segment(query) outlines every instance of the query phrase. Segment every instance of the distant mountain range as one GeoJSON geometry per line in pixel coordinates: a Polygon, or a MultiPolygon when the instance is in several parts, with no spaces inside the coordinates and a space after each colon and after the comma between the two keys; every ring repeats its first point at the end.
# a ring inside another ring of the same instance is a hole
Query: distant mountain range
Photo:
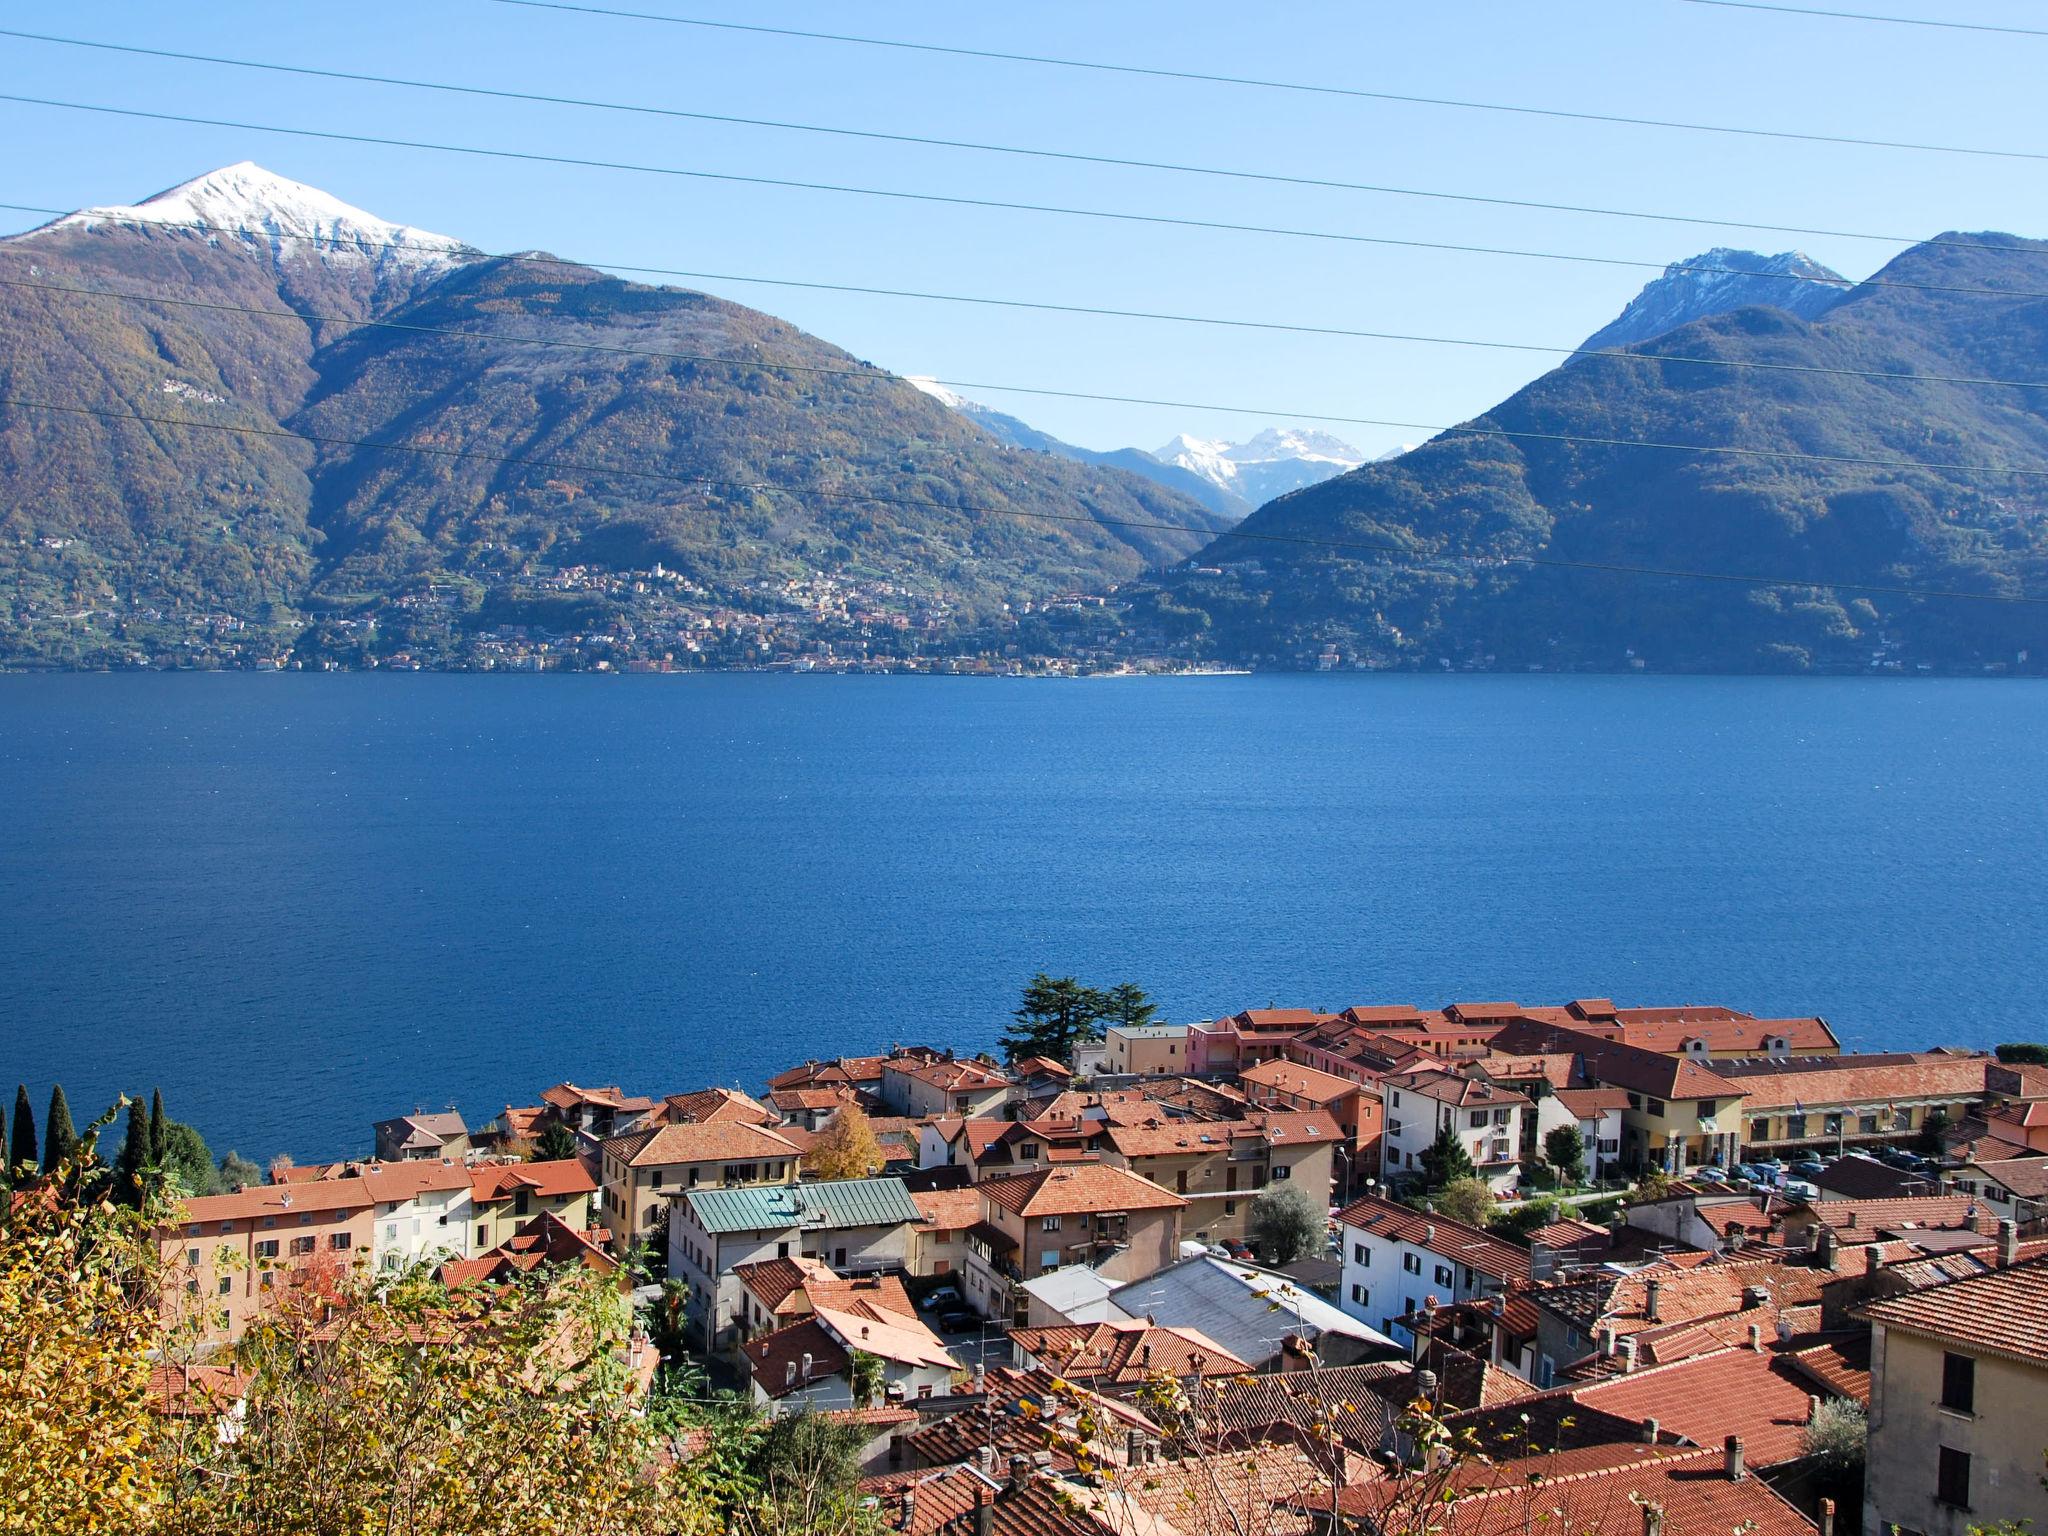
{"type": "Polygon", "coordinates": [[[90,209],[0,243],[8,274],[49,286],[0,289],[0,394],[115,415],[0,415],[0,664],[91,665],[207,644],[222,633],[345,653],[375,628],[385,650],[413,635],[443,656],[478,629],[571,629],[623,647],[659,625],[680,649],[710,612],[784,606],[844,615],[848,634],[946,634],[1071,593],[1094,593],[1191,552],[1236,516],[1118,465],[1016,451],[906,383],[770,316],[695,292],[633,284],[569,262],[488,258],[457,241],[384,220],[247,162],[219,170],[133,206],[90,209]],[[614,574],[659,568],[689,603],[656,604],[614,574]],[[248,435],[124,421],[124,412],[250,428],[248,435]],[[138,302],[57,289],[157,295],[216,307],[138,302]],[[355,444],[390,441],[430,450],[393,453],[355,444]]]}
{"type": "MultiPolygon", "coordinates": [[[[1016,418],[969,399],[930,378],[913,376],[910,382],[1011,445],[1083,462],[1125,469],[1200,500],[1218,514],[1236,521],[1268,499],[1330,478],[1367,461],[1361,452],[1327,433],[1269,428],[1242,444],[1179,435],[1153,452],[1132,448],[1104,451],[1087,449],[1063,441],[1016,418]]],[[[1406,449],[1396,449],[1381,457],[1393,458],[1406,449]]]]}
{"type": "Polygon", "coordinates": [[[2004,235],[1947,234],[1903,252],[1869,280],[1854,284],[1800,257],[1717,251],[1673,267],[1586,345],[1624,348],[1623,356],[1577,356],[1471,422],[1408,453],[1275,500],[1140,598],[1140,608],[1186,653],[1256,665],[1720,670],[2041,669],[2048,663],[2048,606],[1900,595],[1901,587],[1997,596],[2048,595],[2048,244],[2004,235]],[[1753,264],[1770,272],[1733,277],[1681,269],[1753,264]]]}

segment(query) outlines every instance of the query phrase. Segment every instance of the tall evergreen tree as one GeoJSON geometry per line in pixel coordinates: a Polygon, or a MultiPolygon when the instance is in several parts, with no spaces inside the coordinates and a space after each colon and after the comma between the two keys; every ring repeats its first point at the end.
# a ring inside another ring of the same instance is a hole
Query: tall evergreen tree
{"type": "Polygon", "coordinates": [[[1101,1038],[1108,1002],[1103,992],[1081,985],[1075,977],[1053,978],[1041,971],[1027,984],[1020,1006],[1012,1012],[1016,1023],[1001,1039],[1009,1062],[1036,1055],[1071,1064],[1076,1047],[1085,1041],[1101,1038]]]}
{"type": "Polygon", "coordinates": [[[142,1196],[145,1171],[151,1164],[146,1114],[140,1100],[131,1100],[129,1104],[125,1140],[116,1165],[115,1198],[123,1204],[140,1205],[142,1196]]]}
{"type": "Polygon", "coordinates": [[[42,1167],[47,1174],[59,1168],[77,1145],[78,1138],[63,1088],[59,1085],[53,1086],[45,1121],[42,1167]]]}
{"type": "Polygon", "coordinates": [[[36,1125],[25,1084],[18,1084],[8,1156],[10,1170],[17,1179],[30,1180],[36,1175],[38,1150],[36,1125]]]}
{"type": "Polygon", "coordinates": [[[1132,982],[1123,982],[1112,988],[1104,995],[1105,1015],[1108,1022],[1125,1029],[1148,1027],[1158,1022],[1158,1008],[1141,988],[1132,982]]]}
{"type": "Polygon", "coordinates": [[[1419,1160],[1425,1186],[1430,1190],[1437,1190],[1456,1180],[1470,1180],[1476,1178],[1476,1170],[1469,1153],[1449,1125],[1442,1125],[1433,1143],[1420,1154],[1419,1160]]]}
{"type": "Polygon", "coordinates": [[[148,1125],[148,1160],[151,1165],[160,1169],[166,1165],[170,1154],[169,1123],[164,1107],[160,1089],[153,1090],[148,1125]]]}

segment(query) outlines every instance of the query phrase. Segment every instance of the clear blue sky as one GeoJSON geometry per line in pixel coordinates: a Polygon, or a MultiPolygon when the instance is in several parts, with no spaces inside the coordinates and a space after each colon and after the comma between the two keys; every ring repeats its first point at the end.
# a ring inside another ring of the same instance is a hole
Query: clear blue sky
{"type": "MultiPolygon", "coordinates": [[[[1985,159],[1574,123],[943,58],[446,0],[336,6],[233,0],[179,7],[112,1],[14,16],[9,25],[104,40],[701,110],[1448,190],[1920,236],[1960,227],[2048,236],[2048,161],[1985,159]]],[[[9,147],[0,200],[63,207],[130,201],[220,164],[249,158],[382,214],[500,251],[536,248],[596,261],[1568,345],[1613,316],[1650,272],[907,204],[121,120],[0,102],[9,147]]],[[[1659,0],[1251,6],[1148,2],[967,7],[623,0],[629,9],[1601,112],[2048,152],[2040,104],[2048,41],[1737,11],[1659,0]]],[[[1804,250],[1853,276],[1868,275],[1899,247],[1862,240],[1776,236],[1069,165],[278,77],[0,39],[9,91],[263,122],[895,188],[1669,261],[1721,243],[1804,250]]],[[[1305,412],[1449,423],[1479,412],[1548,365],[1532,355],[986,310],[726,283],[698,285],[775,313],[897,372],[1255,407],[1260,414],[1091,404],[973,391],[990,403],[1091,447],[1155,446],[1177,431],[1238,438],[1305,412]]],[[[1893,12],[2034,26],[2044,17],[2035,0],[1885,0],[1893,12]]],[[[1370,452],[1419,435],[1390,428],[1329,426],[1370,452]]]]}

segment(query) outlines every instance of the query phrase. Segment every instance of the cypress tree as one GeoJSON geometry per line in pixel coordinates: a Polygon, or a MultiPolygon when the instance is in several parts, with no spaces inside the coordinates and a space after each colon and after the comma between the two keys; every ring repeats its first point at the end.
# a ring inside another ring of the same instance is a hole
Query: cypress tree
{"type": "Polygon", "coordinates": [[[148,1162],[159,1170],[166,1165],[169,1153],[168,1120],[165,1112],[160,1089],[153,1090],[148,1125],[148,1162]]]}
{"type": "Polygon", "coordinates": [[[36,1125],[25,1084],[20,1084],[17,1089],[9,1148],[10,1171],[18,1178],[31,1181],[36,1175],[38,1154],[36,1125]]]}
{"type": "Polygon", "coordinates": [[[60,1084],[53,1086],[45,1122],[42,1167],[46,1173],[54,1173],[72,1153],[79,1141],[64,1091],[60,1084]]]}
{"type": "Polygon", "coordinates": [[[144,1108],[139,1100],[130,1100],[125,1139],[116,1167],[115,1198],[123,1204],[140,1205],[144,1170],[150,1161],[147,1125],[144,1108]]]}

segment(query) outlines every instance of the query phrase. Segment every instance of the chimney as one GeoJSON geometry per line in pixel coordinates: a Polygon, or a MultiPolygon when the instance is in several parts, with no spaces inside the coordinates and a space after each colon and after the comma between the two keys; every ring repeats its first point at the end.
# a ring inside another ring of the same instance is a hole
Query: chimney
{"type": "Polygon", "coordinates": [[[1636,1340],[1632,1337],[1621,1340],[1620,1349],[1624,1373],[1632,1372],[1636,1369],[1638,1354],[1638,1345],[1636,1340]]]}
{"type": "Polygon", "coordinates": [[[1663,1536],[1663,1511],[1660,1506],[1647,1501],[1641,1504],[1643,1536],[1663,1536]]]}
{"type": "Polygon", "coordinates": [[[1809,1395],[1807,1401],[1807,1424],[1812,1425],[1818,1421],[1823,1400],[1817,1395],[1809,1395]]]}
{"type": "Polygon", "coordinates": [[[985,1444],[976,1448],[976,1461],[978,1470],[992,1481],[994,1472],[995,1448],[992,1444],[985,1444]]]}
{"type": "Polygon", "coordinates": [[[1651,1278],[1645,1282],[1645,1318],[1653,1323],[1661,1320],[1660,1315],[1661,1279],[1651,1278]]]}
{"type": "Polygon", "coordinates": [[[1438,1387],[1438,1377],[1434,1371],[1425,1369],[1417,1372],[1415,1377],[1418,1396],[1430,1404],[1432,1409],[1435,1407],[1438,1387]]]}
{"type": "Polygon", "coordinates": [[[1765,1306],[1770,1298],[1770,1293],[1764,1285],[1746,1285],[1742,1291],[1743,1310],[1765,1306]]]}
{"type": "Polygon", "coordinates": [[[1831,1498],[1822,1498],[1819,1505],[1818,1526],[1818,1536],[1834,1536],[1834,1527],[1836,1511],[1835,1501],[1831,1498]]]}
{"type": "Polygon", "coordinates": [[[1134,1426],[1126,1430],[1126,1467],[1136,1467],[1143,1464],[1145,1452],[1145,1434],[1142,1429],[1134,1426]]]}
{"type": "Polygon", "coordinates": [[[976,1490],[975,1528],[976,1536],[992,1536],[993,1526],[993,1515],[992,1490],[983,1487],[976,1490]]]}
{"type": "Polygon", "coordinates": [[[906,1532],[912,1530],[915,1520],[916,1501],[914,1489],[906,1489],[901,1492],[899,1504],[901,1520],[900,1529],[906,1532]]]}
{"type": "Polygon", "coordinates": [[[1436,1236],[1436,1230],[1433,1223],[1425,1223],[1425,1246],[1432,1245],[1436,1236]]]}
{"type": "Polygon", "coordinates": [[[1749,1347],[1752,1352],[1762,1352],[1763,1347],[1762,1338],[1762,1327],[1760,1323],[1751,1322],[1748,1327],[1748,1335],[1749,1347]]]}
{"type": "Polygon", "coordinates": [[[1727,1478],[1732,1482],[1741,1482],[1746,1476],[1743,1442],[1739,1436],[1728,1435],[1724,1443],[1724,1461],[1727,1478]]]}
{"type": "Polygon", "coordinates": [[[1641,1431],[1643,1442],[1654,1445],[1658,1442],[1660,1431],[1660,1425],[1658,1419],[1651,1417],[1643,1420],[1641,1424],[1641,1431]]]}
{"type": "Polygon", "coordinates": [[[2017,1224],[2013,1219],[2002,1219],[1998,1225],[1997,1268],[2007,1268],[2017,1263],[2019,1242],[2017,1224]]]}
{"type": "Polygon", "coordinates": [[[1009,1473],[1008,1486],[1012,1492],[1021,1492],[1029,1481],[1032,1468],[1031,1457],[1023,1454],[1013,1454],[1009,1460],[1009,1473]]]}
{"type": "Polygon", "coordinates": [[[1617,1327],[1611,1320],[1602,1325],[1600,1332],[1600,1353],[1602,1357],[1611,1357],[1616,1353],[1617,1343],[1617,1327]]]}
{"type": "Polygon", "coordinates": [[[1824,1226],[1820,1229],[1817,1244],[1817,1257],[1820,1267],[1833,1271],[1838,1267],[1838,1240],[1833,1228],[1824,1226]]]}
{"type": "Polygon", "coordinates": [[[1869,1244],[1864,1247],[1865,1267],[1867,1274],[1876,1274],[1883,1266],[1883,1254],[1881,1244],[1869,1244]]]}

